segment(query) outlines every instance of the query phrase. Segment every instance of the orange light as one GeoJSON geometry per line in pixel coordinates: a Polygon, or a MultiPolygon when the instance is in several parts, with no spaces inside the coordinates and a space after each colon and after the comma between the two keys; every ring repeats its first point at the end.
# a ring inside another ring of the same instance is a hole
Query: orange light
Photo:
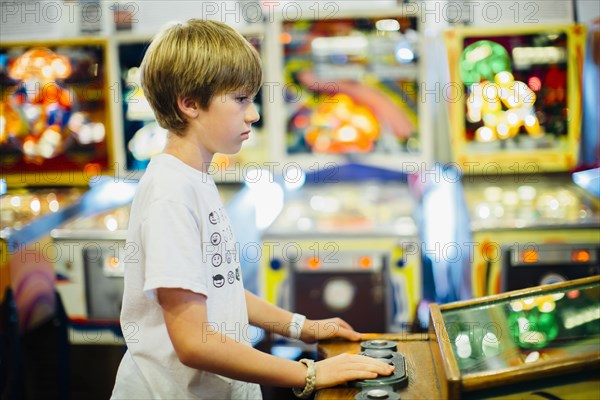
{"type": "Polygon", "coordinates": [[[295,117],[293,121],[294,121],[294,125],[298,128],[302,129],[307,127],[308,126],[310,122],[308,117],[305,115],[300,114],[295,117]]]}
{"type": "Polygon", "coordinates": [[[523,252],[522,258],[524,263],[534,263],[538,262],[539,258],[538,252],[535,250],[530,249],[523,252]]]}
{"type": "Polygon", "coordinates": [[[358,263],[360,269],[367,269],[371,268],[373,264],[372,259],[373,258],[366,256],[364,256],[359,258],[358,263]]]}
{"type": "Polygon", "coordinates": [[[107,262],[109,267],[112,268],[116,268],[118,267],[120,262],[119,258],[115,257],[110,257],[107,262]]]}
{"type": "Polygon", "coordinates": [[[307,264],[309,269],[316,270],[320,268],[321,264],[320,259],[316,257],[312,257],[308,259],[307,264]]]}
{"type": "Polygon", "coordinates": [[[280,34],[280,43],[284,44],[288,44],[291,43],[292,39],[292,35],[286,32],[284,32],[280,34]]]}
{"type": "Polygon", "coordinates": [[[585,250],[576,250],[572,252],[572,261],[576,262],[585,263],[589,262],[591,258],[590,255],[589,251],[585,250]]]}

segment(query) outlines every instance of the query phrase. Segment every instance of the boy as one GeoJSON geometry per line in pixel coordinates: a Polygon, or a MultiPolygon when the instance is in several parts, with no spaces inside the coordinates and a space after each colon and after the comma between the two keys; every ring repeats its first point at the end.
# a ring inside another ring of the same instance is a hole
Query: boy
{"type": "Polygon", "coordinates": [[[162,31],[150,45],[141,66],[142,87],[160,125],[171,132],[164,153],[153,158],[140,182],[132,207],[127,242],[128,251],[121,323],[128,347],[118,371],[112,399],[198,398],[209,399],[261,399],[260,384],[293,388],[297,396],[308,397],[314,389],[336,385],[350,380],[371,378],[392,373],[392,367],[368,357],[347,354],[315,363],[309,359],[298,362],[279,358],[252,348],[248,341],[247,324],[310,342],[329,337],[359,340],[361,335],[340,319],[310,320],[276,307],[244,290],[231,227],[213,180],[207,170],[215,152],[236,153],[251,133],[251,124],[260,118],[251,102],[263,81],[260,60],[256,52],[240,34],[225,24],[213,21],[191,20],[186,23],[175,24],[162,31]]]}

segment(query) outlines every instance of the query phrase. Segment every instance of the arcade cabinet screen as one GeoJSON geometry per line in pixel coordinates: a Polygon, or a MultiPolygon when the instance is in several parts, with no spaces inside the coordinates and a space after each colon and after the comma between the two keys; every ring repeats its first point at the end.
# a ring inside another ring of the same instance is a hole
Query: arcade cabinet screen
{"type": "Polygon", "coordinates": [[[285,59],[285,91],[287,134],[287,154],[314,154],[318,153],[339,154],[366,153],[389,154],[415,153],[421,150],[418,121],[418,38],[416,18],[401,17],[387,18],[360,18],[288,21],[284,22],[281,39],[284,45],[285,59]]]}
{"type": "MultiPolygon", "coordinates": [[[[145,170],[152,156],[162,152],[167,140],[167,131],[158,125],[148,102],[145,98],[140,83],[140,72],[139,68],[150,41],[123,43],[118,46],[119,66],[120,73],[123,114],[123,126],[126,161],[126,171],[141,171],[145,170]]],[[[262,126],[262,116],[261,97],[260,91],[255,98],[255,106],[261,116],[261,120],[253,124],[255,132],[262,126]]],[[[260,52],[261,38],[247,36],[246,39],[260,52]]]]}
{"type": "Polygon", "coordinates": [[[464,112],[466,141],[475,146],[494,149],[512,148],[531,149],[556,148],[568,133],[569,110],[567,101],[568,93],[567,81],[568,67],[568,58],[567,35],[562,31],[489,37],[469,37],[464,40],[464,49],[460,58],[459,70],[464,90],[465,107],[464,112]]]}
{"type": "Polygon", "coordinates": [[[56,44],[49,45],[0,47],[0,165],[4,174],[25,174],[42,171],[55,173],[63,171],[85,171],[91,175],[99,173],[109,167],[109,150],[107,140],[109,119],[106,102],[109,96],[106,89],[105,52],[104,44],[56,44]]]}

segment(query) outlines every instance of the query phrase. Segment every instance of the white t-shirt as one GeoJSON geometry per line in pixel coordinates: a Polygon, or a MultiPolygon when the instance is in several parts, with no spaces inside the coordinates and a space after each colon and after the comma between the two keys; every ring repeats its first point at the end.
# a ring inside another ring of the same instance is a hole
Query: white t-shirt
{"type": "Polygon", "coordinates": [[[153,157],[140,183],[132,205],[125,254],[125,284],[121,320],[121,325],[128,349],[119,367],[112,399],[261,399],[261,391],[259,385],[239,381],[185,366],[178,359],[168,335],[161,308],[156,299],[156,288],[181,288],[205,295],[207,300],[208,323],[222,333],[250,346],[251,337],[239,260],[239,250],[227,215],[212,177],[197,170],[166,153],[153,157]]]}

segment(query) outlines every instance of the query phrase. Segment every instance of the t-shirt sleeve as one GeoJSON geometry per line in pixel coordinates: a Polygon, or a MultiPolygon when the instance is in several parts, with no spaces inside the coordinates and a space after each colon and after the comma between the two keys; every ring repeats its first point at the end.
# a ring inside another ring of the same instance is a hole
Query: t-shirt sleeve
{"type": "Polygon", "coordinates": [[[206,276],[202,254],[201,225],[198,216],[183,204],[166,200],[158,200],[149,205],[146,216],[141,226],[141,235],[145,257],[145,277],[143,287],[144,293],[151,299],[156,299],[156,288],[180,288],[207,295],[207,287],[206,276]]]}

